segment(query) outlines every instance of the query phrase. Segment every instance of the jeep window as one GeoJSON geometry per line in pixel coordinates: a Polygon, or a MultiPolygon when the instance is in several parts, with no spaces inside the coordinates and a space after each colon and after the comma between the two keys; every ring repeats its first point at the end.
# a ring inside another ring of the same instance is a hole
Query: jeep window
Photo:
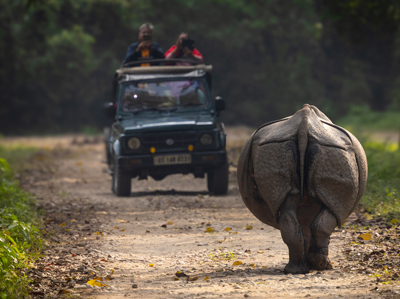
{"type": "Polygon", "coordinates": [[[129,82],[124,84],[122,92],[122,110],[125,112],[134,112],[142,110],[156,110],[185,109],[189,107],[205,107],[209,105],[209,97],[207,96],[206,83],[199,79],[195,80],[190,80],[146,82],[129,82]]]}

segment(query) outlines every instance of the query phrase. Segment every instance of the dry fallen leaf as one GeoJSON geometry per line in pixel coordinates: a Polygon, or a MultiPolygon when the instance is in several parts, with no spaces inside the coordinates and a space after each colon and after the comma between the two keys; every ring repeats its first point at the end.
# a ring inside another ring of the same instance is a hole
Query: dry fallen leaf
{"type": "Polygon", "coordinates": [[[199,279],[199,276],[192,276],[194,277],[187,276],[187,280],[188,282],[191,281],[195,281],[199,279]]]}
{"type": "Polygon", "coordinates": [[[175,277],[174,280],[177,281],[180,279],[177,277],[175,277]]]}
{"type": "Polygon", "coordinates": [[[124,232],[126,229],[121,229],[120,231],[124,232]]]}
{"type": "Polygon", "coordinates": [[[373,218],[369,213],[365,213],[364,216],[366,219],[367,220],[371,220],[373,218]]]}
{"type": "Polygon", "coordinates": [[[107,285],[95,280],[95,279],[91,280],[90,280],[86,283],[92,286],[96,286],[100,287],[107,286],[107,285]]]}
{"type": "Polygon", "coordinates": [[[258,254],[263,254],[265,252],[261,251],[257,251],[258,254]]]}
{"type": "Polygon", "coordinates": [[[95,280],[102,281],[104,280],[100,277],[94,277],[93,279],[95,280]]]}
{"type": "Polygon", "coordinates": [[[128,223],[130,222],[122,219],[118,219],[118,222],[123,223],[128,223]]]}
{"type": "Polygon", "coordinates": [[[252,230],[253,228],[254,227],[248,224],[246,224],[246,230],[252,230]]]}
{"type": "Polygon", "coordinates": [[[262,268],[267,268],[267,266],[262,266],[262,268]]]}
{"type": "Polygon", "coordinates": [[[114,228],[115,229],[119,229],[116,225],[114,228]]]}
{"type": "Polygon", "coordinates": [[[233,264],[233,266],[242,265],[243,264],[242,261],[235,261],[233,264]]]}
{"type": "Polygon", "coordinates": [[[175,224],[171,221],[170,221],[165,225],[172,225],[175,224]]]}
{"type": "Polygon", "coordinates": [[[372,237],[370,233],[366,233],[362,234],[358,237],[361,238],[363,240],[371,240],[372,237]]]}
{"type": "Polygon", "coordinates": [[[76,222],[78,220],[73,219],[71,220],[69,221],[71,222],[76,222]]]}
{"type": "Polygon", "coordinates": [[[206,232],[215,232],[215,230],[211,227],[207,227],[206,230],[206,232]]]}
{"type": "Polygon", "coordinates": [[[205,281],[209,280],[209,277],[207,276],[202,280],[205,281]]]}
{"type": "Polygon", "coordinates": [[[178,277],[185,277],[188,275],[186,274],[185,273],[181,271],[177,271],[175,275],[178,277]]]}
{"type": "Polygon", "coordinates": [[[154,264],[151,263],[147,266],[151,267],[154,267],[154,264]]]}
{"type": "Polygon", "coordinates": [[[227,227],[223,230],[227,231],[231,231],[231,228],[229,227],[227,227]]]}
{"type": "Polygon", "coordinates": [[[60,289],[59,294],[68,294],[71,293],[67,290],[61,290],[60,289]]]}
{"type": "Polygon", "coordinates": [[[150,233],[150,231],[148,230],[146,230],[146,233],[150,233]]]}
{"type": "Polygon", "coordinates": [[[66,226],[66,223],[62,223],[58,226],[62,227],[66,226]]]}

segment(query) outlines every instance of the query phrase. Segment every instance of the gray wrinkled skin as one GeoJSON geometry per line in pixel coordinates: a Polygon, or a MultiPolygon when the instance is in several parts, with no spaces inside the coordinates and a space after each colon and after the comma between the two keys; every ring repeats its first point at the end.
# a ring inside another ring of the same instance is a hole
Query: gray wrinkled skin
{"type": "Polygon", "coordinates": [[[327,254],[330,237],[336,226],[340,227],[345,220],[353,211],[360,200],[366,186],[367,178],[367,162],[364,150],[358,140],[348,131],[332,123],[317,107],[306,104],[292,116],[263,125],[251,135],[243,147],[238,164],[238,182],[241,195],[246,206],[259,220],[280,230],[283,240],[289,248],[289,262],[285,268],[285,273],[308,273],[310,269],[322,270],[333,268],[327,254]]]}

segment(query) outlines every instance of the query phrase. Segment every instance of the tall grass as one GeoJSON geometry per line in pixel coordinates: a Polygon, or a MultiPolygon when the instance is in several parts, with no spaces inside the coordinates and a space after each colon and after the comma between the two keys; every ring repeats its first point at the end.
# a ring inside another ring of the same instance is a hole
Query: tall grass
{"type": "Polygon", "coordinates": [[[389,220],[393,218],[400,219],[400,200],[399,196],[400,190],[400,153],[397,144],[388,144],[377,142],[368,141],[363,144],[367,156],[369,171],[366,191],[361,200],[361,204],[372,214],[383,216],[389,220]]]}
{"type": "MultiPolygon", "coordinates": [[[[12,176],[12,172],[8,164],[4,158],[0,158],[0,298],[22,298],[27,296],[28,292],[27,288],[29,281],[21,270],[28,267],[30,262],[38,256],[41,248],[41,241],[39,231],[37,227],[39,218],[35,206],[34,201],[31,196],[19,187],[18,181],[14,180],[12,176]]],[[[2,154],[8,150],[1,148],[0,153],[2,154]]]]}
{"type": "Polygon", "coordinates": [[[4,146],[1,145],[1,136],[0,138],[0,158],[3,158],[10,165],[9,170],[13,178],[17,174],[23,172],[28,169],[32,167],[31,159],[34,153],[38,152],[37,148],[18,145],[8,146],[10,145],[4,146]]]}
{"type": "Polygon", "coordinates": [[[365,106],[353,106],[349,109],[349,113],[344,117],[334,122],[335,123],[352,131],[400,131],[400,111],[393,110],[389,111],[373,111],[369,108],[365,106]]]}
{"type": "Polygon", "coordinates": [[[396,137],[400,135],[400,111],[388,111],[382,112],[372,111],[366,107],[355,106],[351,108],[348,115],[336,122],[338,124],[353,132],[360,140],[363,146],[367,156],[369,172],[367,186],[365,193],[361,200],[361,204],[372,214],[381,216],[387,218],[388,221],[394,218],[400,219],[400,200],[399,196],[400,190],[400,152],[398,143],[379,142],[368,137],[362,137],[378,131],[392,132],[396,137]]]}

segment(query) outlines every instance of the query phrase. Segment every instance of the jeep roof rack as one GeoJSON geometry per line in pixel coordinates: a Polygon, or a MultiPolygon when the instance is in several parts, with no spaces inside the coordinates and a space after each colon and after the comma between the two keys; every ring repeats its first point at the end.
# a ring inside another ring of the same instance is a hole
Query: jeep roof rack
{"type": "Polygon", "coordinates": [[[118,77],[123,75],[134,74],[173,74],[186,73],[198,70],[202,70],[207,73],[211,73],[213,68],[212,65],[201,64],[197,61],[189,59],[155,59],[151,60],[145,60],[130,62],[124,65],[119,69],[115,71],[118,77]],[[145,66],[139,66],[143,63],[150,63],[157,64],[159,65],[145,66]],[[189,65],[175,65],[178,63],[189,63],[189,65]]]}
{"type": "Polygon", "coordinates": [[[191,58],[182,58],[162,59],[156,59],[140,58],[140,59],[121,64],[120,68],[133,67],[138,67],[142,65],[140,64],[147,64],[160,66],[161,65],[170,65],[168,66],[176,65],[180,63],[184,63],[190,65],[195,65],[202,64],[202,63],[195,59],[191,58]]]}

